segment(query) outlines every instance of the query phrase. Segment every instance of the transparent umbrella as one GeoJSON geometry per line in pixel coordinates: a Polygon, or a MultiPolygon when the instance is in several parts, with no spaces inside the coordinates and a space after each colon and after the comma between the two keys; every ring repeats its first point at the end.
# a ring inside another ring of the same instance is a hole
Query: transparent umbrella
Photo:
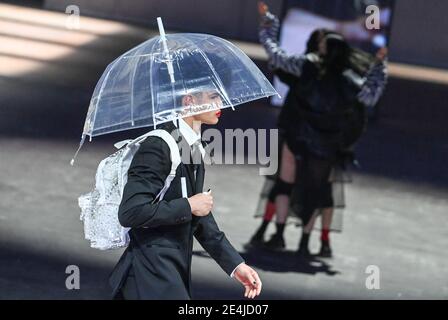
{"type": "Polygon", "coordinates": [[[108,65],[96,86],[89,106],[81,140],[81,146],[86,136],[92,137],[109,133],[148,126],[153,126],[179,118],[185,117],[219,108],[232,108],[247,102],[277,94],[274,88],[259,69],[244,52],[230,42],[215,36],[206,34],[182,33],[165,35],[160,18],[158,18],[160,36],[152,38],[123,54],[108,65]],[[182,101],[183,96],[199,94],[205,92],[217,92],[220,96],[221,104],[184,105],[182,101]]]}

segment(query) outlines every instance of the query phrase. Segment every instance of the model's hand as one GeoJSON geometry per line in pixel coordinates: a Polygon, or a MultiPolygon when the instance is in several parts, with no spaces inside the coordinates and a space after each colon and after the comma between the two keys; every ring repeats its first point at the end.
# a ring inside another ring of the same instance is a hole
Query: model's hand
{"type": "Polygon", "coordinates": [[[256,271],[244,263],[236,269],[234,275],[235,279],[239,281],[245,288],[245,292],[244,296],[248,298],[252,299],[259,295],[261,292],[262,287],[262,283],[256,271]]]}
{"type": "Polygon", "coordinates": [[[205,216],[209,214],[212,209],[213,205],[213,197],[210,192],[206,192],[208,193],[200,193],[188,198],[188,201],[190,205],[191,209],[193,215],[198,216],[205,216]]]}
{"type": "Polygon", "coordinates": [[[376,54],[376,58],[382,61],[387,57],[388,51],[387,47],[383,47],[379,49],[376,54]]]}
{"type": "Polygon", "coordinates": [[[258,4],[258,11],[260,16],[262,16],[266,15],[266,14],[269,10],[268,6],[262,1],[259,1],[258,4]]]}

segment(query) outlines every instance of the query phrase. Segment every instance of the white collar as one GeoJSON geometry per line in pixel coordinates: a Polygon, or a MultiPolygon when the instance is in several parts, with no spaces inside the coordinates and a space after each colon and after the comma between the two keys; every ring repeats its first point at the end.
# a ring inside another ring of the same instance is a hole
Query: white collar
{"type": "MultiPolygon", "coordinates": [[[[183,119],[179,119],[179,130],[181,134],[185,139],[189,146],[191,146],[198,141],[201,141],[201,135],[200,133],[196,133],[183,119]]],[[[174,125],[177,127],[177,121],[173,120],[174,125]]]]}

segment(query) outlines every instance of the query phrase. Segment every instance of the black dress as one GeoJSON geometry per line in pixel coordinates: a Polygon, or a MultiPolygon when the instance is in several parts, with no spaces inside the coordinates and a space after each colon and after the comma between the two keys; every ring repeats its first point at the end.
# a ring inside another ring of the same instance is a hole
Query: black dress
{"type": "Polygon", "coordinates": [[[364,130],[367,119],[365,106],[357,100],[358,89],[345,75],[328,73],[323,75],[319,75],[319,67],[310,62],[304,64],[302,76],[292,83],[284,106],[279,118],[278,126],[285,139],[290,150],[299,158],[310,153],[317,157],[328,159],[336,162],[345,160],[349,152],[364,130]]]}
{"type": "MultiPolygon", "coordinates": [[[[354,64],[336,72],[324,67],[321,60],[316,54],[290,55],[278,45],[278,35],[280,28],[279,19],[268,12],[262,19],[259,32],[259,37],[269,57],[269,64],[290,88],[285,104],[279,118],[278,124],[282,138],[297,159],[297,175],[294,190],[291,196],[291,211],[297,214],[303,224],[307,224],[315,209],[322,208],[343,206],[343,188],[339,188],[338,197],[334,197],[336,181],[342,182],[339,168],[343,168],[346,162],[353,158],[353,146],[364,130],[366,123],[366,108],[374,106],[383,92],[387,77],[385,63],[371,58],[366,65],[365,73],[354,64]]],[[[257,212],[262,214],[267,200],[274,201],[275,195],[273,185],[277,177],[268,177],[263,189],[257,212]]],[[[341,229],[342,219],[333,219],[332,229],[341,229]]],[[[359,51],[352,48],[348,55],[352,58],[359,56],[359,51]]]]}
{"type": "MultiPolygon", "coordinates": [[[[301,78],[295,77],[281,71],[276,72],[282,81],[288,84],[290,88],[278,120],[278,124],[281,139],[288,147],[296,157],[297,174],[296,181],[290,200],[290,216],[298,219],[291,220],[297,224],[305,224],[309,221],[311,209],[306,209],[305,198],[312,198],[310,206],[314,208],[343,208],[345,204],[343,183],[350,180],[344,170],[346,163],[351,161],[353,157],[352,147],[364,129],[366,122],[365,107],[356,100],[357,89],[342,75],[329,75],[320,77],[318,67],[311,63],[304,63],[301,78]],[[305,191],[311,187],[310,193],[305,191]]],[[[276,195],[271,192],[277,176],[273,176],[266,181],[257,213],[262,214],[266,200],[274,201],[276,195]]],[[[333,220],[332,229],[336,231],[342,231],[342,211],[338,211],[333,220]]]]}

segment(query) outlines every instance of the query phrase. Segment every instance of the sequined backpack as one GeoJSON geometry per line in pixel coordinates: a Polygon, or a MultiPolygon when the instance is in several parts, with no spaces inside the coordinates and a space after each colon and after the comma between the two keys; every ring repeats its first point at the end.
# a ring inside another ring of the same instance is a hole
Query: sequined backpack
{"type": "Polygon", "coordinates": [[[156,197],[155,201],[162,200],[176,174],[176,170],[181,161],[179,149],[175,139],[166,131],[161,129],[156,129],[145,134],[133,140],[126,140],[118,142],[114,145],[118,150],[113,154],[102,160],[98,166],[95,178],[95,186],[92,191],[79,197],[78,202],[81,212],[80,219],[84,225],[84,229],[85,239],[89,240],[91,247],[102,250],[106,250],[126,247],[129,242],[128,228],[121,226],[118,219],[118,212],[122,197],[124,188],[127,182],[128,172],[131,162],[141,143],[149,136],[155,136],[163,139],[169,145],[171,156],[171,170],[165,181],[164,187],[160,191],[156,197]]]}

